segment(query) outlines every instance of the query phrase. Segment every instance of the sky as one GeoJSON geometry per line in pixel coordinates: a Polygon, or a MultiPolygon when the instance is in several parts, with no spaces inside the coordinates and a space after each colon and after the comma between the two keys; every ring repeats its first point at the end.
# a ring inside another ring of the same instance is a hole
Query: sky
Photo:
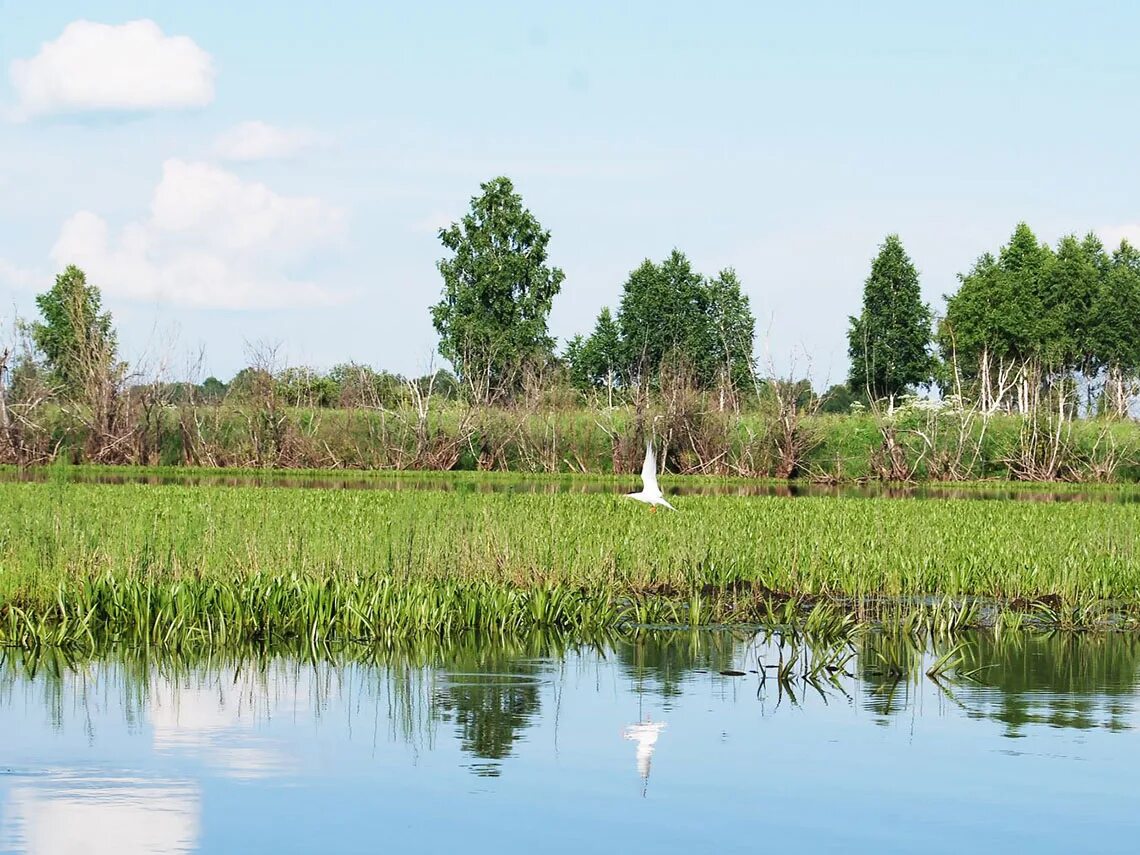
{"type": "Polygon", "coordinates": [[[816,2],[449,3],[87,2],[0,0],[0,337],[9,338],[13,318],[35,316],[34,299],[69,262],[84,268],[114,315],[125,359],[174,376],[232,376],[256,349],[276,346],[279,363],[326,368],[349,359],[407,374],[440,364],[428,309],[440,294],[438,229],[463,215],[482,181],[507,174],[551,237],[549,261],[567,273],[549,322],[559,342],[589,329],[602,305],[616,306],[627,274],[645,258],[662,259],[676,246],[705,274],[735,267],[757,317],[757,353],[763,366],[825,384],[845,379],[847,327],[878,245],[889,232],[901,235],[935,312],[979,253],[998,248],[1022,219],[1050,242],[1071,231],[1140,241],[1140,51],[1140,4],[1049,2],[816,2]]]}

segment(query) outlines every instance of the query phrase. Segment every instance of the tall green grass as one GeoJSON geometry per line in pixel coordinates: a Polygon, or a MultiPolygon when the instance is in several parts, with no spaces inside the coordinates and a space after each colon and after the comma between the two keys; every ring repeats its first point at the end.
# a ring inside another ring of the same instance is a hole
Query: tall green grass
{"type": "Polygon", "coordinates": [[[615,494],[545,494],[296,490],[272,488],[73,484],[60,480],[45,484],[0,484],[0,632],[8,642],[77,640],[107,630],[159,642],[201,637],[219,641],[273,637],[377,639],[412,633],[511,632],[530,627],[597,629],[625,624],[709,623],[783,619],[805,604],[827,599],[862,618],[909,603],[906,619],[953,625],[975,624],[985,615],[971,598],[986,598],[1079,627],[1100,621],[1105,603],[1122,612],[1140,608],[1140,505],[1096,503],[1043,504],[999,501],[706,497],[683,499],[679,513],[654,513],[615,494]]]}

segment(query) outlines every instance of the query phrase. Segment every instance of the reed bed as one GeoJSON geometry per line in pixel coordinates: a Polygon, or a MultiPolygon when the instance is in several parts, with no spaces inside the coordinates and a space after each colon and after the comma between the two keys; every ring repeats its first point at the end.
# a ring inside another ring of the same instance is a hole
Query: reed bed
{"type": "Polygon", "coordinates": [[[104,633],[158,643],[296,638],[315,644],[334,639],[375,641],[422,633],[511,632],[537,627],[593,631],[630,625],[727,623],[814,620],[823,628],[842,620],[890,620],[926,630],[987,624],[1015,627],[1027,620],[1072,628],[1131,627],[1140,611],[1140,506],[1102,503],[1041,504],[1003,501],[735,497],[705,496],[686,499],[678,513],[654,513],[615,494],[558,494],[296,490],[282,488],[81,484],[58,481],[42,484],[0,483],[0,636],[6,643],[78,643],[104,633]]]}

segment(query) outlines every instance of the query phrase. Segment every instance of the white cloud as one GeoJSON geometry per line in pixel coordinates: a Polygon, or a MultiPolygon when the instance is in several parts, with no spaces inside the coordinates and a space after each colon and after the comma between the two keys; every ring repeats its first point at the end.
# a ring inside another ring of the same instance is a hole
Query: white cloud
{"type": "Polygon", "coordinates": [[[116,26],[80,20],[69,23],[57,40],[44,43],[34,58],[13,60],[9,75],[18,99],[17,117],[25,118],[57,113],[93,111],[137,111],[205,106],[214,98],[214,70],[211,56],[187,36],[166,36],[152,20],[138,20],[116,26]]]}
{"type": "Polygon", "coordinates": [[[214,151],[220,158],[236,161],[254,161],[289,157],[316,143],[316,136],[308,130],[281,128],[259,121],[246,121],[220,135],[215,144],[214,151]]]}
{"type": "Polygon", "coordinates": [[[1134,247],[1140,247],[1140,223],[1132,223],[1103,227],[1097,230],[1097,234],[1108,250],[1112,251],[1118,248],[1122,240],[1126,240],[1134,247]]]}
{"type": "Polygon", "coordinates": [[[50,254],[56,267],[77,263],[107,295],[139,300],[161,300],[188,306],[242,309],[337,303],[340,297],[315,283],[290,277],[290,270],[313,254],[335,244],[344,231],[344,212],[317,198],[280,196],[261,183],[246,181],[216,166],[172,159],[164,163],[162,177],[153,195],[149,217],[128,224],[115,234],[104,219],[89,211],[78,212],[66,221],[50,254]]]}

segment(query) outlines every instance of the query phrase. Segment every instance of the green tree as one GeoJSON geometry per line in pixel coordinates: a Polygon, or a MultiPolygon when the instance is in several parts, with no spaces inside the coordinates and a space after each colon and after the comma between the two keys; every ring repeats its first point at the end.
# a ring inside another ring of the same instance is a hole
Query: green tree
{"type": "Polygon", "coordinates": [[[233,377],[227,387],[229,391],[237,401],[248,402],[276,392],[276,386],[272,374],[264,368],[250,366],[242,369],[233,377]]]}
{"type": "Polygon", "coordinates": [[[858,400],[856,396],[852,394],[850,387],[846,384],[836,384],[829,387],[820,397],[820,413],[835,414],[850,413],[852,404],[858,400]]]}
{"type": "Polygon", "coordinates": [[[585,363],[582,358],[582,352],[586,339],[582,334],[576,334],[567,341],[562,354],[562,362],[566,366],[571,385],[581,391],[589,391],[593,385],[585,363]]]}
{"type": "Polygon", "coordinates": [[[528,361],[549,359],[554,345],[546,327],[554,296],[559,293],[565,274],[559,269],[546,266],[550,234],[524,206],[508,177],[499,177],[481,185],[482,194],[472,199],[471,210],[460,222],[440,231],[440,241],[453,255],[437,263],[444,282],[442,300],[432,308],[433,323],[442,340],[439,348],[480,403],[517,388],[519,369],[528,361]]]}
{"type": "Polygon", "coordinates": [[[1018,224],[1008,244],[1000,250],[998,258],[998,283],[997,306],[1004,321],[1002,325],[1003,348],[1009,357],[1028,363],[1038,360],[1058,359],[1063,352],[1058,340],[1063,328],[1063,322],[1057,309],[1059,300],[1050,284],[1050,268],[1054,259],[1052,251],[1047,245],[1040,243],[1028,225],[1023,222],[1018,224]]]}
{"type": "Polygon", "coordinates": [[[747,296],[743,293],[738,277],[733,269],[727,268],[706,283],[709,332],[714,345],[716,373],[733,388],[745,388],[751,383],[754,371],[753,350],[755,331],[755,322],[747,296]]]}
{"type": "Polygon", "coordinates": [[[657,382],[662,365],[667,362],[683,362],[703,380],[711,379],[705,375],[716,354],[710,333],[708,320],[709,294],[702,277],[695,271],[684,254],[675,249],[660,266],[647,259],[631,273],[624,287],[617,320],[622,342],[623,368],[637,382],[657,382]]]}
{"type": "Polygon", "coordinates": [[[851,360],[849,384],[854,393],[868,393],[872,399],[893,398],[903,394],[908,388],[931,382],[934,366],[930,351],[932,315],[929,306],[922,301],[918,275],[898,236],[892,234],[886,238],[872,264],[871,273],[864,285],[863,306],[860,316],[850,318],[848,354],[851,360]]]}
{"type": "Polygon", "coordinates": [[[214,376],[210,376],[199,386],[197,390],[201,400],[208,403],[217,403],[223,400],[227,392],[227,385],[214,376]]]}
{"type": "Polygon", "coordinates": [[[277,392],[287,405],[300,408],[323,407],[333,407],[339,403],[341,392],[339,384],[332,378],[311,367],[301,366],[283,369],[276,375],[277,392]]]}
{"type": "Polygon", "coordinates": [[[1095,303],[1102,290],[1102,281],[1108,274],[1109,260],[1099,240],[1091,233],[1082,242],[1070,235],[1061,239],[1054,257],[1045,274],[1046,285],[1041,306],[1042,316],[1039,322],[1039,351],[1044,362],[1060,370],[1080,372],[1091,378],[1097,371],[1089,325],[1095,303]]]}
{"type": "Polygon", "coordinates": [[[116,340],[110,313],[102,311],[100,290],[95,286],[88,284],[85,273],[73,264],[57,277],[52,289],[35,297],[42,320],[33,324],[31,330],[35,346],[43,355],[49,368],[67,393],[74,395],[86,394],[93,379],[100,381],[110,375],[115,364],[116,340]]]}
{"type": "Polygon", "coordinates": [[[618,381],[623,355],[620,331],[608,307],[604,307],[599,314],[593,331],[587,339],[577,336],[569,342],[566,351],[566,358],[573,384],[581,389],[602,388],[606,389],[609,406],[613,404],[613,393],[618,381]]]}
{"type": "Polygon", "coordinates": [[[991,253],[986,253],[978,258],[967,274],[959,274],[959,289],[952,295],[946,295],[947,309],[939,326],[938,343],[944,359],[954,362],[974,376],[973,364],[976,359],[985,362],[985,351],[997,349],[1003,340],[1002,326],[1004,317],[997,299],[1000,287],[997,260],[991,253]]]}
{"type": "Polygon", "coordinates": [[[353,362],[337,364],[329,371],[328,377],[336,385],[339,394],[337,405],[344,407],[396,407],[408,399],[407,383],[403,377],[386,371],[377,371],[369,366],[353,362]]]}
{"type": "Polygon", "coordinates": [[[1100,290],[1090,310],[1088,322],[1088,336],[1091,358],[1095,365],[1105,373],[1105,400],[1112,412],[1121,417],[1128,415],[1130,392],[1134,391],[1136,375],[1140,370],[1140,251],[1123,240],[1118,249],[1113,253],[1107,274],[1102,281],[1100,290]]]}
{"type": "Polygon", "coordinates": [[[1026,223],[1019,223],[996,259],[990,254],[983,255],[965,277],[957,294],[947,296],[947,313],[939,329],[939,346],[987,411],[1003,404],[1016,405],[1023,413],[1031,410],[1038,391],[1048,387],[1052,377],[1089,366],[1087,316],[1103,275],[1097,270],[1107,264],[1097,241],[1066,238],[1059,243],[1057,253],[1039,242],[1026,223]]]}

